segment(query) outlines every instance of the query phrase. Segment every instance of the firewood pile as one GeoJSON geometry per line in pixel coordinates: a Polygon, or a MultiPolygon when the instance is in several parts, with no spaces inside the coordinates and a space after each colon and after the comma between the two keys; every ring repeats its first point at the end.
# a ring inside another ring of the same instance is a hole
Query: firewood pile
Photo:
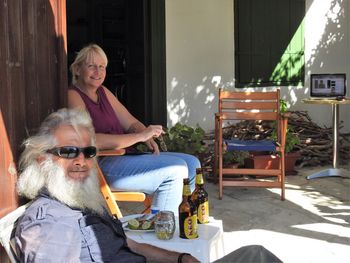
{"type": "MultiPolygon", "coordinates": [[[[288,121],[288,130],[299,137],[300,143],[295,146],[293,151],[300,151],[301,157],[297,163],[297,167],[301,168],[306,166],[310,167],[328,165],[332,164],[333,158],[333,131],[332,127],[321,127],[312,121],[310,117],[306,111],[290,111],[291,115],[288,121]]],[[[244,121],[226,126],[223,131],[225,139],[235,138],[242,139],[265,139],[271,136],[275,125],[267,122],[261,122],[244,121]]],[[[343,122],[341,120],[339,127],[339,142],[338,146],[339,154],[338,156],[339,164],[346,164],[350,162],[350,133],[342,133],[343,122]]],[[[206,134],[205,142],[207,143],[209,150],[201,159],[203,167],[205,167],[210,171],[213,164],[214,140],[214,132],[212,131],[206,134]]]]}
{"type": "MultiPolygon", "coordinates": [[[[295,147],[295,148],[301,152],[302,158],[299,167],[308,166],[318,166],[328,164],[332,164],[333,160],[333,131],[332,127],[321,127],[312,121],[306,111],[294,111],[288,122],[288,125],[292,126],[295,133],[299,136],[301,143],[295,147]]],[[[343,126],[343,120],[339,124],[339,139],[338,137],[339,164],[348,164],[350,160],[350,133],[342,133],[341,130],[343,126]]]]}

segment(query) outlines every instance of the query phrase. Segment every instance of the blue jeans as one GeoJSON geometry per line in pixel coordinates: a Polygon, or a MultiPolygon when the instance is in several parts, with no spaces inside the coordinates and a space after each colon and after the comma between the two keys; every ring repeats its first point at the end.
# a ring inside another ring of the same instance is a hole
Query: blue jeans
{"type": "Polygon", "coordinates": [[[182,199],[183,178],[189,178],[192,192],[194,189],[196,168],[200,168],[200,162],[196,157],[188,154],[171,152],[161,152],[160,155],[149,154],[116,156],[110,157],[104,157],[99,159],[99,164],[103,172],[108,183],[112,190],[127,191],[139,191],[153,196],[152,205],[156,206],[161,210],[168,210],[172,211],[177,215],[178,211],[178,207],[182,199]]]}

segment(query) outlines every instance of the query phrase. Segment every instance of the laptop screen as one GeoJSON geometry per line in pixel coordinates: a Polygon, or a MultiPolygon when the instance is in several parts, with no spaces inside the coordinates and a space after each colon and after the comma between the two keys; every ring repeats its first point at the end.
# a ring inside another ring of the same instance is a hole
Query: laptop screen
{"type": "Polygon", "coordinates": [[[346,93],[346,74],[341,73],[343,74],[311,74],[310,81],[310,96],[313,97],[325,98],[340,97],[345,97],[346,93]]]}

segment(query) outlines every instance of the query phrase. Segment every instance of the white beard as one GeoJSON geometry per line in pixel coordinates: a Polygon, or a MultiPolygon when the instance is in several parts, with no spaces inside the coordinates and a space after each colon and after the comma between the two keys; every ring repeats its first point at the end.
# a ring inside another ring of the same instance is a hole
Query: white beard
{"type": "Polygon", "coordinates": [[[74,208],[78,208],[82,210],[89,210],[100,215],[104,214],[107,211],[105,202],[100,191],[96,170],[94,169],[89,172],[89,176],[83,181],[76,181],[66,176],[62,167],[53,162],[51,158],[49,158],[39,165],[35,164],[28,167],[21,175],[18,182],[18,186],[19,192],[32,199],[37,195],[39,190],[43,187],[46,187],[50,195],[70,207],[74,208]]]}
{"type": "Polygon", "coordinates": [[[66,204],[71,207],[79,208],[83,210],[89,209],[96,213],[100,215],[104,213],[105,203],[100,191],[98,178],[95,170],[91,170],[88,177],[82,182],[73,180],[66,176],[64,170],[58,165],[51,161],[50,164],[42,166],[42,172],[47,173],[46,181],[46,185],[49,192],[51,196],[66,204]]]}

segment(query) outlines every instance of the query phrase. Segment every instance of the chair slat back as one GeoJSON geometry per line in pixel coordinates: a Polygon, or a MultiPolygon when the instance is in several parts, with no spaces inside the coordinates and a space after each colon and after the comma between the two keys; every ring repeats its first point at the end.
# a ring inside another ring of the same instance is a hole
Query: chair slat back
{"type": "Polygon", "coordinates": [[[280,106],[279,101],[279,89],[275,92],[243,92],[223,91],[221,88],[219,91],[219,109],[218,111],[221,115],[221,120],[273,120],[277,121],[279,117],[280,106]]]}
{"type": "Polygon", "coordinates": [[[274,112],[226,112],[221,115],[222,120],[262,120],[273,121],[277,120],[278,115],[274,112]]]}
{"type": "Polygon", "coordinates": [[[256,109],[265,110],[275,110],[277,107],[277,101],[250,101],[245,102],[239,101],[233,101],[223,100],[222,103],[222,109],[225,110],[233,109],[250,110],[258,110],[256,109]]]}
{"type": "Polygon", "coordinates": [[[246,99],[255,100],[267,100],[271,99],[271,100],[279,98],[276,96],[276,92],[255,92],[257,91],[251,92],[246,91],[242,92],[228,91],[223,91],[221,88],[220,91],[219,99],[233,99],[242,100],[246,99]]]}

